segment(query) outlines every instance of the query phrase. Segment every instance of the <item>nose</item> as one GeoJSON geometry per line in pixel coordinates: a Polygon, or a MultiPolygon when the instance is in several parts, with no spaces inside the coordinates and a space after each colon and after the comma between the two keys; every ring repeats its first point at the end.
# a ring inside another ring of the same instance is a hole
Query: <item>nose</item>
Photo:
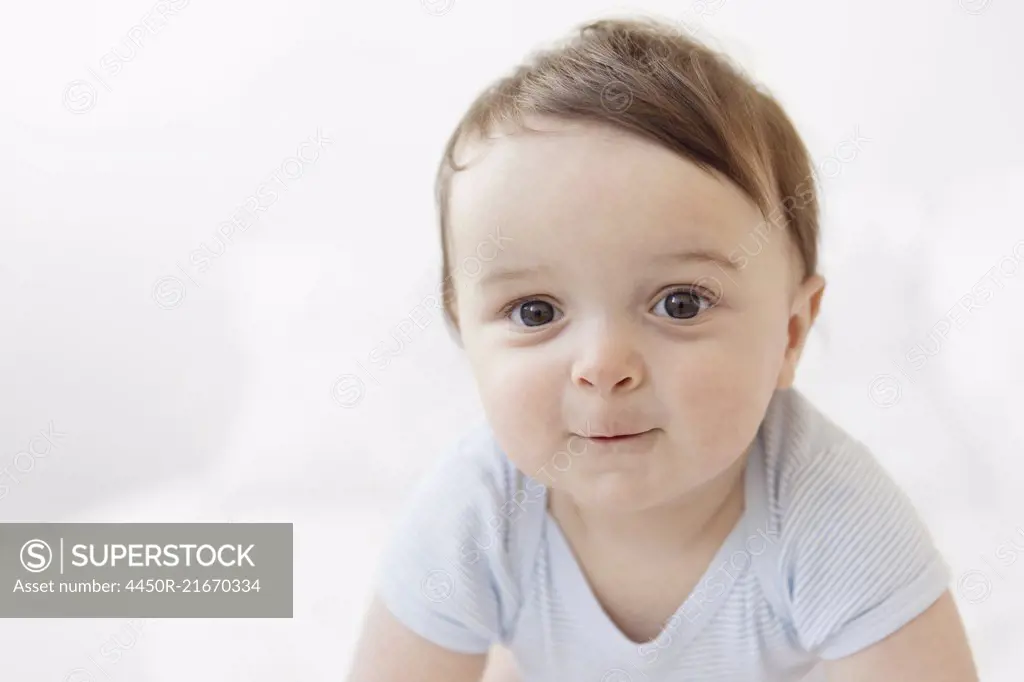
{"type": "Polygon", "coordinates": [[[629,339],[626,334],[608,329],[593,332],[585,345],[584,350],[573,366],[572,377],[574,384],[586,390],[596,392],[604,396],[632,391],[642,384],[645,378],[644,362],[640,353],[629,339]]]}

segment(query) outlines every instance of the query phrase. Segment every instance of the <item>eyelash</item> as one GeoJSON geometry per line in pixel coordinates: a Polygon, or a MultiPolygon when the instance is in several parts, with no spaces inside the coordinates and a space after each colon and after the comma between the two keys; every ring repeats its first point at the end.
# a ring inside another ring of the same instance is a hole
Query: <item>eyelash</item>
{"type": "MultiPolygon", "coordinates": [[[[692,294],[706,301],[706,307],[693,318],[684,319],[676,318],[669,318],[681,323],[691,321],[720,303],[720,298],[704,287],[697,285],[683,285],[665,291],[663,295],[657,299],[655,306],[664,299],[673,294],[680,293],[692,294]]],[[[541,297],[533,295],[519,298],[505,305],[499,313],[503,319],[510,321],[511,314],[518,306],[527,302],[545,300],[541,297]]],[[[522,327],[526,329],[533,329],[537,330],[546,328],[551,323],[532,327],[522,327]]]]}

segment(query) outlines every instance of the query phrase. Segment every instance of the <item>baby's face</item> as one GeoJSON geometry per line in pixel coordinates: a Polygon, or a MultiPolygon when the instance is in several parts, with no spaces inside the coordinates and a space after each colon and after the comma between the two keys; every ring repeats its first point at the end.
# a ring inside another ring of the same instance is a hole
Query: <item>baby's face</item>
{"type": "Polygon", "coordinates": [[[775,388],[788,386],[794,360],[788,353],[791,309],[799,288],[798,266],[782,226],[767,229],[757,208],[737,187],[709,175],[665,148],[601,126],[548,122],[544,126],[558,133],[511,135],[471,148],[473,165],[455,176],[451,200],[451,256],[461,337],[489,420],[504,451],[523,473],[570,494],[579,503],[633,510],[672,501],[721,474],[742,455],[754,437],[775,388]],[[609,442],[586,437],[636,433],[644,435],[609,442]]]}

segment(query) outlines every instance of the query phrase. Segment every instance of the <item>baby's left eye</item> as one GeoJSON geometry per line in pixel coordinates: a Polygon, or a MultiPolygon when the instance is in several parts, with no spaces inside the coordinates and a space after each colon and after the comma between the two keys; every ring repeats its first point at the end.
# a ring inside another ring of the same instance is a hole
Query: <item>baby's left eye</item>
{"type": "Polygon", "coordinates": [[[665,315],[674,319],[687,320],[692,319],[704,311],[714,306],[716,300],[701,289],[692,287],[672,291],[660,300],[654,307],[656,314],[659,309],[664,311],[665,315]]]}

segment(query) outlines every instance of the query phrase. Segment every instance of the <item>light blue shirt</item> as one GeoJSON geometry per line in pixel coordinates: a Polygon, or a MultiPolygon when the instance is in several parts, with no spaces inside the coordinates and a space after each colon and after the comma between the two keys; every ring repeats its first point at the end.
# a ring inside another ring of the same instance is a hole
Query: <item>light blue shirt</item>
{"type": "Polygon", "coordinates": [[[824,416],[796,388],[775,392],[756,438],[745,471],[745,511],[696,587],[655,640],[639,645],[625,636],[601,608],[556,521],[547,512],[547,488],[535,479],[518,472],[501,450],[488,426],[480,425],[421,480],[381,558],[376,589],[396,619],[426,639],[452,651],[481,654],[497,643],[512,650],[524,682],[630,682],[672,680],[771,682],[820,678],[819,660],[845,657],[881,640],[923,612],[947,590],[952,575],[913,506],[865,446],[824,416]]]}

